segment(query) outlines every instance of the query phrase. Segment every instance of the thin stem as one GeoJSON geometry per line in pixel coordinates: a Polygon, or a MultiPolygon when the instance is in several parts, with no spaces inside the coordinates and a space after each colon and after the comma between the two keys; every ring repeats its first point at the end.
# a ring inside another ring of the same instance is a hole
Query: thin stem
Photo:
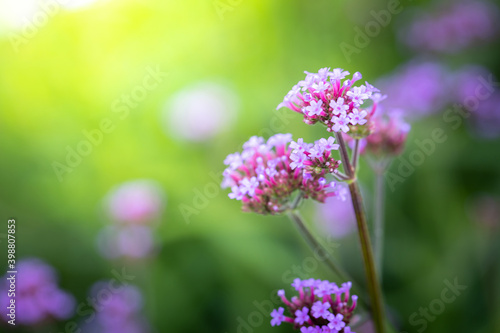
{"type": "Polygon", "coordinates": [[[358,291],[359,300],[361,301],[358,305],[365,310],[369,309],[369,304],[364,290],[360,288],[359,284],[346,272],[336,263],[332,256],[308,229],[302,217],[298,211],[294,210],[288,210],[287,215],[295,224],[300,233],[306,241],[309,246],[319,259],[325,261],[326,265],[337,275],[337,277],[343,281],[351,281],[353,289],[358,291]]]}
{"type": "Polygon", "coordinates": [[[341,181],[345,181],[350,179],[349,177],[341,172],[338,171],[338,170],[334,173],[332,173],[332,176],[336,178],[337,180],[341,181]]]}
{"type": "Polygon", "coordinates": [[[345,143],[343,138],[342,133],[335,132],[335,137],[337,141],[340,146],[339,150],[344,170],[346,174],[349,178],[353,178],[354,176],[354,170],[350,162],[345,143]]]}
{"type": "Polygon", "coordinates": [[[375,181],[374,212],[375,215],[374,220],[374,244],[375,260],[377,272],[381,283],[383,279],[382,269],[383,257],[384,231],[384,207],[385,197],[384,176],[384,172],[381,170],[375,170],[375,181]]]}
{"type": "Polygon", "coordinates": [[[351,161],[354,171],[355,173],[356,171],[359,158],[359,153],[360,141],[359,139],[355,139],[354,143],[354,147],[352,155],[352,163],[351,161]]]}
{"type": "Polygon", "coordinates": [[[345,281],[351,280],[345,271],[338,266],[331,257],[331,254],[320,244],[309,230],[305,224],[303,219],[297,210],[291,210],[287,212],[288,217],[294,222],[298,229],[301,234],[313,251],[318,253],[322,258],[326,257],[325,261],[328,267],[341,279],[345,281]]]}
{"type": "Polygon", "coordinates": [[[365,214],[363,208],[362,199],[360,194],[359,187],[356,180],[354,180],[349,185],[353,207],[355,212],[364,264],[369,296],[370,296],[373,319],[377,333],[384,333],[384,313],[381,290],[377,278],[374,261],[373,251],[370,243],[370,239],[365,214]]]}

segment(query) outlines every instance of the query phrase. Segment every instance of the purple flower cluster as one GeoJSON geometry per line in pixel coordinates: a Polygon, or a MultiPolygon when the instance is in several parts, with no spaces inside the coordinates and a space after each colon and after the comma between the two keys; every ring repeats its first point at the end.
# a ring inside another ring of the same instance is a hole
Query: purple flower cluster
{"type": "Polygon", "coordinates": [[[450,76],[449,71],[439,63],[435,62],[423,62],[413,61],[399,68],[392,74],[379,80],[377,83],[384,91],[391,91],[391,96],[386,99],[384,106],[389,109],[400,109],[405,110],[405,114],[408,118],[413,119],[440,111],[444,106],[450,102],[452,98],[450,76]]]}
{"type": "Polygon", "coordinates": [[[350,73],[339,68],[334,69],[330,72],[330,68],[321,68],[318,73],[312,73],[306,72],[306,78],[302,81],[298,82],[285,97],[282,103],[278,105],[277,109],[285,107],[297,112],[303,114],[305,123],[312,124],[319,122],[325,125],[330,132],[352,132],[361,136],[365,135],[367,123],[375,111],[377,103],[385,97],[380,95],[379,90],[374,87],[367,82],[366,85],[354,86],[354,83],[363,77],[359,72],[354,73],[352,79],[343,80],[350,73]],[[373,100],[373,107],[368,111],[361,108],[367,100],[373,100]]]}
{"type": "Polygon", "coordinates": [[[460,1],[458,2],[452,2],[448,5],[431,13],[426,12],[417,14],[413,19],[409,27],[401,35],[402,41],[413,49],[420,51],[422,50],[436,52],[443,52],[452,53],[477,43],[487,41],[493,39],[498,32],[498,8],[491,3],[484,1],[460,1]]]}
{"type": "Polygon", "coordinates": [[[294,296],[289,301],[285,296],[285,290],[279,290],[278,293],[286,307],[289,316],[285,314],[285,307],[280,307],[272,311],[271,316],[271,326],[277,326],[283,322],[293,324],[294,328],[304,333],[353,333],[348,325],[351,319],[357,303],[357,295],[350,296],[351,282],[343,283],[340,287],[335,284],[325,280],[317,280],[313,279],[303,280],[296,278],[292,285],[299,293],[299,297],[294,296]]]}
{"type": "Polygon", "coordinates": [[[313,145],[305,144],[300,138],[298,142],[292,142],[292,134],[277,134],[269,138],[266,143],[262,137],[253,136],[244,144],[242,153],[229,154],[223,163],[228,166],[223,173],[224,179],[221,187],[231,187],[232,191],[228,196],[232,199],[241,200],[243,204],[243,210],[265,214],[272,214],[283,212],[288,206],[291,194],[296,190],[300,190],[305,198],[311,198],[323,203],[326,197],[334,195],[333,189],[334,183],[325,179],[326,172],[334,172],[339,163],[330,157],[330,150],[338,148],[331,139],[318,142],[313,145]],[[308,155],[305,149],[302,156],[297,152],[292,156],[292,146],[296,150],[306,146],[308,155]],[[313,166],[311,156],[314,146],[317,149],[313,166]]]}
{"type": "Polygon", "coordinates": [[[332,136],[327,139],[323,138],[317,141],[313,144],[305,143],[302,138],[296,142],[292,141],[289,147],[293,149],[290,155],[291,160],[290,167],[294,170],[298,168],[303,168],[304,176],[309,177],[313,174],[324,174],[326,169],[330,173],[335,173],[340,164],[340,161],[334,159],[331,155],[331,150],[339,150],[339,145],[334,143],[336,141],[332,136]]]}
{"type": "Polygon", "coordinates": [[[456,74],[454,78],[454,89],[456,101],[464,106],[471,114],[470,121],[475,134],[483,138],[496,138],[500,136],[500,91],[495,88],[493,83],[487,82],[490,80],[497,81],[487,69],[476,65],[468,65],[460,69],[456,74]]]}
{"type": "MultiPolygon", "coordinates": [[[[33,258],[20,260],[17,264],[17,274],[15,298],[15,303],[18,310],[16,314],[17,322],[24,325],[37,325],[41,324],[45,321],[52,319],[60,320],[69,318],[73,315],[75,307],[75,300],[72,296],[58,287],[56,274],[53,268],[41,260],[33,258]]],[[[8,286],[6,285],[1,289],[0,300],[1,309],[7,309],[11,298],[8,297],[8,286]]],[[[3,320],[8,320],[8,316],[2,315],[3,320]]],[[[5,276],[1,281],[8,281],[5,276]]]]}
{"type": "MultiPolygon", "coordinates": [[[[149,332],[149,326],[141,314],[143,303],[141,292],[134,285],[121,286],[117,291],[114,291],[110,296],[96,304],[96,316],[93,322],[83,328],[83,332],[87,333],[119,333],[123,332],[130,333],[144,333],[149,332]]],[[[98,296],[100,291],[109,289],[109,282],[97,282],[91,289],[91,293],[94,297],[98,296]]]]}

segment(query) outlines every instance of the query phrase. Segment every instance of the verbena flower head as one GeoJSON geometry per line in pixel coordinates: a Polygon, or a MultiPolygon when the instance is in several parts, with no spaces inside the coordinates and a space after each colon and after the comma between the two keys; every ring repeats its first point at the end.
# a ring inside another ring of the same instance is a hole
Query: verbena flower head
{"type": "Polygon", "coordinates": [[[332,282],[312,279],[302,280],[297,278],[291,285],[299,292],[299,297],[294,296],[290,301],[286,298],[284,290],[278,291],[278,296],[282,299],[284,306],[273,310],[271,314],[271,326],[279,326],[283,322],[292,324],[295,329],[301,332],[312,333],[353,333],[348,325],[353,315],[357,302],[357,295],[350,296],[351,282],[344,283],[340,286],[332,282]]]}
{"type": "Polygon", "coordinates": [[[278,105],[277,109],[285,107],[304,115],[304,123],[313,124],[319,122],[325,125],[330,132],[349,132],[353,135],[363,136],[367,135],[369,127],[366,125],[375,111],[377,103],[384,98],[378,90],[367,82],[365,85],[355,86],[353,85],[363,77],[359,72],[354,73],[351,79],[345,79],[349,72],[337,68],[330,71],[330,68],[321,68],[318,73],[312,73],[306,72],[306,78],[293,87],[291,91],[286,95],[282,103],[278,105]],[[370,109],[364,109],[370,99],[373,103],[370,109]]]}
{"type": "MultiPolygon", "coordinates": [[[[17,267],[15,304],[17,309],[16,318],[18,323],[24,325],[40,325],[49,320],[61,320],[69,318],[73,315],[75,308],[75,302],[74,297],[62,290],[58,286],[56,273],[53,268],[41,260],[33,258],[20,260],[17,264],[17,267]]],[[[8,286],[7,283],[0,289],[0,305],[6,310],[11,298],[8,297],[8,286]]],[[[9,320],[9,317],[2,315],[3,320],[9,320]]],[[[1,281],[9,282],[4,276],[1,281]]]]}
{"type": "MultiPolygon", "coordinates": [[[[379,158],[399,155],[403,151],[411,126],[402,119],[401,112],[395,111],[388,114],[380,114],[373,118],[372,130],[370,135],[360,140],[360,153],[368,153],[379,158]]],[[[346,140],[351,147],[353,145],[352,138],[346,135],[346,140]]]]}
{"type": "Polygon", "coordinates": [[[324,202],[325,198],[333,195],[334,182],[327,181],[325,177],[328,173],[335,172],[340,162],[331,157],[331,150],[339,149],[332,138],[319,140],[313,144],[304,143],[302,139],[293,143],[291,134],[276,134],[266,141],[261,137],[253,136],[243,146],[243,152],[231,154],[225,159],[224,164],[228,166],[223,173],[224,177],[222,187],[230,187],[233,191],[228,195],[232,199],[241,200],[243,204],[243,210],[265,214],[273,214],[282,212],[287,209],[292,193],[297,190],[302,191],[304,198],[311,198],[320,202],[324,202]]]}

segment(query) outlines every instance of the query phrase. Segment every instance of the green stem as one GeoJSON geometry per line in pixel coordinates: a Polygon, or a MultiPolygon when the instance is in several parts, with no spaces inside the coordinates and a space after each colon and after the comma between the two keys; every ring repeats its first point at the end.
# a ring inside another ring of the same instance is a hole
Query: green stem
{"type": "Polygon", "coordinates": [[[381,283],[382,283],[383,277],[382,271],[383,257],[384,231],[384,210],[385,194],[384,179],[384,175],[383,171],[376,171],[375,180],[374,213],[374,244],[375,260],[377,272],[381,283]]]}
{"type": "Polygon", "coordinates": [[[384,333],[384,313],[381,290],[377,278],[374,261],[373,251],[370,242],[369,234],[361,197],[357,180],[354,179],[349,185],[353,207],[355,212],[364,264],[368,290],[371,302],[371,308],[374,322],[377,333],[384,333]]]}
{"type": "Polygon", "coordinates": [[[305,224],[303,219],[299,212],[295,210],[291,210],[287,212],[288,216],[295,224],[300,233],[313,251],[318,253],[321,258],[326,258],[325,263],[338,277],[344,281],[348,281],[352,280],[345,271],[338,266],[334,261],[330,254],[317,240],[314,236],[309,230],[305,224]]]}
{"type": "Polygon", "coordinates": [[[360,142],[360,140],[359,139],[355,139],[354,143],[354,147],[352,155],[352,164],[354,171],[355,173],[356,171],[359,158],[360,142]]]}
{"type": "Polygon", "coordinates": [[[337,132],[336,131],[335,136],[337,142],[340,146],[339,150],[345,174],[350,178],[354,178],[355,174],[354,170],[349,159],[349,157],[342,134],[337,132]]]}

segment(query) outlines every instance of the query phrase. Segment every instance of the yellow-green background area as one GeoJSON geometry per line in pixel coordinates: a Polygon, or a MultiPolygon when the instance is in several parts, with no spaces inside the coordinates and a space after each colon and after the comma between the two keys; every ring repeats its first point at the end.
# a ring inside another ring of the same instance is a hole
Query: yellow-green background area
{"type": "MultiPolygon", "coordinates": [[[[222,172],[224,156],[237,150],[245,140],[269,127],[277,105],[292,85],[304,77],[303,70],[315,71],[322,67],[341,67],[351,72],[360,71],[370,83],[413,57],[396,39],[397,23],[409,9],[410,2],[402,2],[403,12],[392,17],[391,23],[347,61],[339,46],[343,41],[354,46],[355,29],[373,20],[369,11],[387,8],[385,1],[238,1],[220,0],[225,7],[218,13],[212,1],[125,0],[106,1],[75,12],[59,11],[31,37],[14,47],[5,30],[0,41],[0,185],[1,233],[6,233],[8,217],[17,219],[17,258],[37,256],[55,266],[60,276],[60,285],[84,303],[89,288],[95,281],[112,277],[111,269],[124,267],[138,278],[134,281],[145,294],[145,315],[158,332],[291,332],[291,326],[270,327],[267,307],[261,316],[258,304],[270,299],[270,293],[292,282],[283,274],[303,265],[312,254],[286,218],[241,213],[240,203],[228,198],[226,190],[214,190],[216,183],[209,174],[222,172]],[[167,209],[155,234],[162,250],[154,259],[138,263],[105,261],[96,251],[95,236],[106,223],[101,207],[102,197],[116,184],[138,178],[157,179],[168,195],[167,209]],[[181,141],[165,133],[159,114],[172,93],[197,81],[215,79],[231,83],[241,100],[241,110],[233,128],[200,144],[181,141]],[[52,162],[66,163],[68,145],[73,150],[85,138],[83,131],[97,129],[103,118],[110,118],[115,126],[80,164],[58,180],[52,162]],[[113,102],[142,82],[148,66],[169,73],[123,120],[112,109],[113,102]],[[187,220],[182,216],[180,206],[194,209],[187,220]],[[200,198],[207,188],[211,195],[200,198]]],[[[479,140],[470,134],[465,123],[455,130],[438,114],[414,124],[404,156],[418,148],[414,141],[429,138],[433,129],[442,128],[448,138],[393,191],[388,190],[383,290],[391,317],[400,325],[400,331],[415,332],[424,325],[410,325],[409,317],[440,297],[447,279],[468,287],[425,327],[425,332],[491,332],[499,330],[499,292],[498,239],[467,213],[471,199],[480,194],[499,195],[498,141],[479,140]]],[[[453,68],[473,61],[485,65],[498,75],[498,44],[490,44],[439,59],[453,68]]],[[[356,235],[341,240],[335,252],[355,278],[364,279],[356,235]]],[[[305,125],[298,114],[287,118],[282,131],[311,140],[327,135],[322,127],[305,125]]],[[[364,160],[359,178],[368,197],[366,205],[371,216],[373,175],[364,160]]],[[[320,262],[317,268],[309,269],[308,276],[340,282],[320,262]]],[[[303,213],[312,221],[314,204],[306,202],[303,213]]],[[[400,161],[393,162],[391,172],[397,172],[400,161]]],[[[0,266],[4,272],[6,259],[2,253],[0,266]]],[[[6,239],[2,239],[1,252],[6,253],[6,239]]],[[[86,318],[75,315],[71,320],[78,322],[86,318]]],[[[424,5],[414,0],[411,7],[424,5]]],[[[65,322],[56,327],[62,333],[65,322]]]]}

